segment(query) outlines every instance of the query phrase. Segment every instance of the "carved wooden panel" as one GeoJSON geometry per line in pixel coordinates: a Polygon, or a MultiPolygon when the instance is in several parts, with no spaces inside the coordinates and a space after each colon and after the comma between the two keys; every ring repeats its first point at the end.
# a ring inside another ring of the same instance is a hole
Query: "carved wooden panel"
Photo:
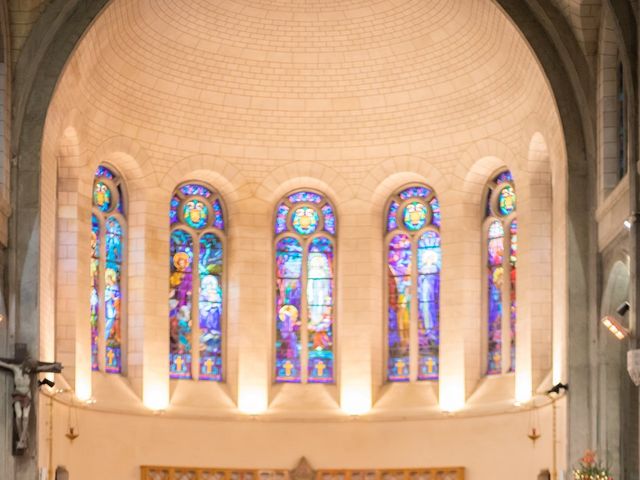
{"type": "MultiPolygon", "coordinates": [[[[288,470],[219,469],[213,468],[141,466],[141,480],[294,480],[295,470],[293,477],[288,470]]],[[[313,473],[315,480],[464,480],[464,468],[460,467],[445,468],[391,469],[345,469],[317,470],[313,473]]]]}

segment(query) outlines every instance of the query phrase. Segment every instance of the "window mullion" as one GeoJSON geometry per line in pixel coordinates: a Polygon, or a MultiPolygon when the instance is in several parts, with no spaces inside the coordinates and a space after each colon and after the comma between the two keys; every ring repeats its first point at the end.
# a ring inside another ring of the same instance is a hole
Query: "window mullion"
{"type": "Polygon", "coordinates": [[[199,304],[200,288],[200,273],[199,269],[200,255],[200,236],[195,232],[191,232],[193,249],[192,284],[192,304],[191,313],[192,317],[191,346],[191,360],[192,358],[191,373],[193,380],[199,380],[200,360],[200,352],[199,348],[200,334],[199,304]]]}
{"type": "Polygon", "coordinates": [[[106,220],[103,215],[99,215],[100,233],[99,257],[98,268],[99,308],[98,321],[98,360],[99,370],[103,372],[106,371],[106,351],[105,322],[106,317],[105,310],[105,296],[106,284],[104,276],[106,271],[106,245],[107,241],[106,220]]]}
{"type": "Polygon", "coordinates": [[[417,375],[419,366],[418,361],[418,312],[417,277],[418,265],[417,250],[417,241],[411,237],[411,251],[410,290],[411,294],[410,313],[410,381],[413,382],[417,380],[417,375]]]}
{"type": "Polygon", "coordinates": [[[510,351],[511,339],[510,316],[510,251],[511,245],[510,226],[510,222],[503,222],[504,235],[503,244],[504,251],[503,256],[503,262],[502,296],[502,311],[501,326],[502,330],[501,335],[502,340],[501,351],[501,370],[503,374],[509,372],[510,366],[510,351]]]}
{"type": "Polygon", "coordinates": [[[301,299],[301,307],[302,313],[301,317],[300,336],[301,347],[300,356],[300,375],[301,383],[307,383],[308,379],[308,340],[309,336],[308,331],[308,316],[309,312],[307,291],[308,279],[308,260],[309,254],[308,250],[309,246],[309,241],[298,239],[303,246],[302,264],[301,299]]]}

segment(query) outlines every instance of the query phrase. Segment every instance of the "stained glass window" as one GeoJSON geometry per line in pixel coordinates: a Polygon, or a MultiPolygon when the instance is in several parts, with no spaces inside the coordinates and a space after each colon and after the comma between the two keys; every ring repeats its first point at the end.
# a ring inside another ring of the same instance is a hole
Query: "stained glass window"
{"type": "Polygon", "coordinates": [[[291,193],[277,205],[274,228],[275,236],[275,271],[276,281],[275,304],[275,381],[281,383],[333,383],[335,379],[334,326],[335,318],[335,284],[334,267],[336,223],[335,211],[324,195],[316,192],[304,190],[291,193]]]}
{"type": "Polygon", "coordinates": [[[439,313],[441,260],[440,223],[440,206],[433,189],[422,185],[414,185],[403,188],[390,199],[386,214],[387,268],[387,339],[388,343],[386,373],[387,380],[393,382],[408,382],[412,380],[437,380],[439,369],[439,313]]]}
{"type": "Polygon", "coordinates": [[[169,355],[170,377],[174,379],[193,379],[217,381],[223,381],[224,278],[224,262],[225,222],[222,201],[212,188],[198,183],[186,183],[177,188],[170,202],[170,212],[169,216],[171,229],[169,267],[170,271],[169,294],[169,355]]]}
{"type": "Polygon", "coordinates": [[[511,173],[507,170],[496,175],[488,187],[485,209],[486,247],[486,273],[487,369],[489,375],[515,371],[516,309],[517,228],[516,209],[516,191],[511,173]],[[505,345],[510,349],[507,353],[504,349],[505,345]]]}
{"type": "Polygon", "coordinates": [[[91,364],[94,371],[104,371],[110,373],[121,373],[123,368],[122,346],[123,298],[123,280],[125,231],[126,227],[125,202],[121,178],[114,170],[101,164],[95,171],[92,198],[92,209],[90,247],[91,251],[90,270],[90,316],[91,338],[91,364]]]}

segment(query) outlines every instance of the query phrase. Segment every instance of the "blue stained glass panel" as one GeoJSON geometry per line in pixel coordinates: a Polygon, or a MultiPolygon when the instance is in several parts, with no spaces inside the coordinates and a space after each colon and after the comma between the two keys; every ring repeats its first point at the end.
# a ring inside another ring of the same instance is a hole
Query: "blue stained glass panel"
{"type": "Polygon", "coordinates": [[[105,371],[111,373],[121,373],[121,329],[122,307],[121,272],[121,264],[107,260],[105,271],[105,336],[106,346],[105,371]]]}
{"type": "Polygon", "coordinates": [[[418,380],[434,380],[438,378],[439,368],[439,308],[441,257],[441,248],[440,237],[437,232],[429,231],[422,235],[419,240],[417,253],[418,257],[418,283],[417,287],[418,305],[418,380]]]}
{"type": "Polygon", "coordinates": [[[511,222],[510,229],[510,327],[511,333],[510,356],[510,371],[514,373],[516,365],[516,335],[517,313],[516,281],[517,275],[517,219],[515,219],[511,222]]]}
{"type": "Polygon", "coordinates": [[[324,221],[324,230],[331,234],[336,234],[336,224],[335,215],[332,208],[329,204],[325,204],[322,208],[322,212],[324,221]]]}
{"type": "Polygon", "coordinates": [[[125,215],[124,206],[124,199],[123,190],[121,185],[117,186],[118,197],[117,210],[120,214],[124,216],[125,215]]]}
{"type": "Polygon", "coordinates": [[[211,197],[212,193],[209,189],[202,185],[196,184],[186,184],[180,187],[180,191],[186,196],[199,196],[207,198],[211,197]]]}
{"type": "Polygon", "coordinates": [[[432,218],[431,222],[433,226],[440,227],[441,225],[441,216],[440,205],[438,199],[434,197],[430,202],[429,204],[432,212],[432,218]]]}
{"type": "Polygon", "coordinates": [[[504,270],[503,266],[504,252],[504,230],[500,221],[493,221],[489,227],[487,260],[488,296],[488,363],[487,374],[498,374],[502,372],[502,314],[503,310],[502,303],[502,287],[504,279],[504,270]]]}
{"type": "Polygon", "coordinates": [[[213,225],[220,230],[224,230],[225,227],[223,214],[222,207],[219,200],[216,200],[213,205],[214,218],[213,225]]]}
{"type": "Polygon", "coordinates": [[[100,241],[100,223],[96,215],[92,215],[91,244],[90,243],[91,251],[90,269],[91,277],[90,300],[90,315],[91,337],[91,360],[92,370],[99,371],[98,345],[99,337],[99,306],[100,302],[99,291],[99,275],[100,241]]]}
{"type": "Polygon", "coordinates": [[[512,183],[513,181],[513,177],[510,171],[507,170],[499,174],[495,179],[496,184],[500,185],[504,183],[512,183]]]}
{"type": "Polygon", "coordinates": [[[399,204],[395,201],[392,201],[389,207],[387,218],[387,232],[390,232],[398,228],[397,221],[397,213],[399,208],[399,204]]]}
{"type": "Polygon", "coordinates": [[[121,330],[122,308],[121,270],[122,256],[122,228],[118,220],[114,217],[109,217],[104,224],[106,233],[105,240],[106,264],[105,273],[105,328],[106,356],[105,371],[112,373],[121,373],[121,330]]]}
{"type": "Polygon", "coordinates": [[[275,226],[275,231],[276,235],[287,231],[287,219],[288,213],[290,209],[286,204],[282,203],[278,206],[276,217],[275,226]]]}
{"type": "Polygon", "coordinates": [[[387,377],[389,381],[396,382],[409,381],[410,350],[410,321],[411,299],[411,280],[412,248],[410,238],[404,234],[394,235],[389,244],[388,257],[388,349],[387,377]]]}
{"type": "Polygon", "coordinates": [[[114,173],[108,168],[106,166],[100,165],[96,170],[95,177],[101,177],[113,180],[115,177],[114,173]]]}
{"type": "Polygon", "coordinates": [[[174,230],[171,235],[170,242],[170,280],[169,303],[170,329],[170,378],[191,378],[192,344],[191,334],[192,330],[191,310],[192,306],[193,270],[193,244],[191,235],[182,230],[174,230]]]}
{"type": "Polygon", "coordinates": [[[333,324],[333,247],[330,240],[324,237],[314,238],[310,245],[307,261],[307,292],[308,318],[307,329],[309,333],[308,356],[308,383],[332,383],[334,379],[333,324]]]}
{"type": "Polygon", "coordinates": [[[200,356],[199,379],[221,381],[222,377],[222,325],[223,293],[222,287],[223,255],[223,247],[219,238],[214,233],[205,233],[200,239],[199,262],[199,277],[200,281],[199,298],[199,315],[200,337],[199,348],[200,356]]]}
{"type": "Polygon", "coordinates": [[[170,225],[172,226],[179,221],[178,212],[178,208],[180,204],[180,198],[176,195],[174,195],[171,200],[170,205],[170,225]]]}
{"type": "Polygon", "coordinates": [[[108,261],[112,261],[118,263],[122,263],[122,228],[119,221],[114,217],[109,217],[106,221],[105,225],[106,233],[106,257],[108,261]]]}
{"type": "Polygon", "coordinates": [[[302,191],[291,194],[288,198],[289,202],[293,204],[298,203],[311,203],[320,204],[324,198],[319,194],[312,192],[302,191]]]}
{"type": "Polygon", "coordinates": [[[406,200],[412,198],[427,198],[431,194],[431,190],[425,187],[421,186],[417,186],[413,187],[410,187],[402,191],[399,195],[401,199],[406,200]]]}
{"type": "Polygon", "coordinates": [[[302,273],[302,246],[295,238],[287,237],[280,240],[276,247],[276,354],[275,377],[277,382],[284,382],[299,383],[301,379],[301,342],[300,335],[301,317],[302,273]]]}

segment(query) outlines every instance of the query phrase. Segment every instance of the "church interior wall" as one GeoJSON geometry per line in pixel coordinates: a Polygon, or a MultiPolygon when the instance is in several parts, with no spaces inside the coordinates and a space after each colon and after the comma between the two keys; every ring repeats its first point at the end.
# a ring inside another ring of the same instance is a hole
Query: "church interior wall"
{"type": "MultiPolygon", "coordinates": [[[[402,468],[428,466],[457,466],[465,464],[465,480],[481,480],[489,478],[513,478],[513,472],[517,472],[518,478],[535,478],[541,469],[548,468],[551,451],[551,413],[549,405],[535,413],[543,434],[535,444],[525,435],[532,418],[530,412],[470,418],[447,418],[410,421],[396,420],[376,422],[355,418],[318,422],[301,421],[271,422],[255,418],[232,421],[205,419],[197,417],[180,419],[149,414],[143,415],[105,413],[83,408],[69,412],[67,406],[55,402],[53,465],[64,465],[75,478],[135,480],[139,478],[141,465],[273,469],[292,469],[301,457],[305,456],[314,468],[402,468]],[[68,431],[69,419],[80,434],[72,443],[64,436],[68,431]]],[[[558,409],[561,425],[563,407],[558,409]]],[[[562,428],[557,435],[563,437],[562,428]]]]}
{"type": "MultiPolygon", "coordinates": [[[[518,100],[502,104],[492,99],[495,116],[471,120],[461,128],[450,118],[420,118],[402,105],[437,99],[429,89],[391,92],[378,98],[371,91],[327,102],[323,97],[337,82],[313,85],[318,95],[308,102],[290,98],[274,101],[273,79],[251,85],[259,75],[249,67],[257,51],[226,49],[226,61],[235,55],[241,60],[214,66],[243,72],[216,92],[197,93],[186,84],[172,85],[186,67],[179,62],[185,36],[166,55],[178,65],[155,65],[163,75],[140,73],[135,61],[159,62],[157,57],[126,56],[132,40],[146,42],[125,20],[145,12],[154,26],[161,25],[168,10],[151,11],[148,0],[106,10],[85,36],[64,70],[48,112],[41,155],[39,276],[40,358],[63,360],[65,370],[54,410],[54,458],[47,455],[47,398],[40,399],[39,464],[66,464],[75,476],[110,477],[137,478],[140,463],[290,468],[302,454],[316,467],[410,466],[466,463],[469,478],[512,478],[515,471],[532,478],[550,463],[550,408],[539,410],[543,436],[534,446],[525,434],[533,415],[515,404],[566,378],[571,367],[567,357],[569,312],[568,245],[575,241],[567,207],[569,176],[565,141],[551,89],[525,42],[515,41],[505,23],[475,0],[469,12],[493,22],[487,46],[500,37],[519,66],[511,84],[501,84],[518,100]],[[272,217],[278,198],[296,188],[315,188],[330,197],[338,212],[338,303],[337,338],[338,378],[335,386],[273,385],[272,217]],[[182,180],[204,180],[223,195],[229,222],[225,384],[169,381],[166,286],[168,241],[167,208],[171,192],[182,180]],[[390,193],[413,181],[433,186],[442,203],[444,258],[441,316],[441,377],[438,383],[391,385],[384,382],[383,211],[390,193]],[[88,298],[88,262],[92,180],[97,164],[109,164],[123,176],[128,193],[126,363],[122,377],[91,371],[89,363],[88,298]],[[518,371],[514,374],[485,378],[482,358],[486,355],[482,295],[482,194],[491,175],[505,166],[513,171],[518,192],[520,229],[518,371]],[[64,437],[72,393],[82,436],[71,442],[64,437]],[[161,107],[129,113],[130,90],[138,88],[146,103],[161,107]],[[391,133],[389,122],[394,115],[404,118],[412,135],[391,133]],[[331,115],[347,126],[347,132],[332,131],[331,115]],[[509,451],[496,468],[491,451],[509,451]],[[367,449],[350,449],[336,438],[363,444],[367,449]],[[208,116],[196,118],[203,103],[209,107],[208,116]],[[233,438],[246,452],[227,448],[233,438]],[[184,113],[175,117],[165,114],[174,107],[184,113]],[[391,454],[388,438],[399,441],[391,454]],[[264,122],[270,116],[289,123],[264,122]],[[282,439],[276,449],[270,448],[274,438],[282,439]],[[189,439],[176,446],[175,437],[189,439]]],[[[631,210],[628,178],[615,185],[604,172],[610,143],[613,25],[608,18],[597,42],[598,1],[564,9],[583,49],[597,67],[598,166],[593,194],[597,199],[597,252],[617,247],[623,221],[631,210]]],[[[598,337],[598,367],[590,371],[598,413],[579,440],[567,438],[565,404],[560,405],[560,453],[593,441],[604,448],[619,448],[605,425],[620,423],[621,410],[608,412],[609,394],[621,388],[622,358],[605,359],[621,347],[592,326],[587,329],[598,337]]],[[[451,82],[462,90],[499,66],[507,53],[499,52],[488,63],[451,82]]],[[[274,63],[306,61],[300,52],[276,52],[267,57],[274,63]]],[[[459,10],[461,21],[444,27],[450,32],[473,24],[474,15],[459,10]]],[[[476,107],[470,99],[460,99],[451,116],[476,107]]],[[[392,54],[411,59],[411,47],[399,43],[392,54]]],[[[430,49],[437,36],[413,42],[430,49]]],[[[339,72],[358,83],[360,71],[339,72]]],[[[219,43],[233,28],[222,25],[219,43]]],[[[452,93],[437,85],[438,96],[452,93]]],[[[317,59],[331,64],[330,54],[317,59]]]]}

